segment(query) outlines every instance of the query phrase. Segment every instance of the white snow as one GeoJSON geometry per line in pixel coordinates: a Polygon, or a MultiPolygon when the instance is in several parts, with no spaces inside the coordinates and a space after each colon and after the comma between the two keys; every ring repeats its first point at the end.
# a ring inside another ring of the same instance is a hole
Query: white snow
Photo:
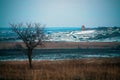
{"type": "Polygon", "coordinates": [[[97,30],[87,30],[83,31],[75,31],[61,32],[56,32],[49,34],[46,35],[49,37],[48,41],[67,41],[76,42],[87,41],[94,42],[92,41],[100,42],[98,41],[109,42],[107,41],[111,42],[116,41],[120,41],[120,37],[118,36],[116,37],[115,35],[112,39],[112,37],[108,37],[108,35],[110,35],[114,33],[116,31],[111,31],[97,30]]]}
{"type": "Polygon", "coordinates": [[[95,32],[95,30],[88,30],[86,31],[80,31],[74,34],[90,34],[95,32]]]}

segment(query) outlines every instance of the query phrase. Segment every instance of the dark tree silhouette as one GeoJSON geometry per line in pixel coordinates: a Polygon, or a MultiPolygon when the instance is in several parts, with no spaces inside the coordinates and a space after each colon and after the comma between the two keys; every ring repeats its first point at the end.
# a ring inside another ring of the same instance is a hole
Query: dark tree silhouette
{"type": "Polygon", "coordinates": [[[29,61],[29,65],[31,69],[32,67],[32,57],[33,49],[38,45],[43,45],[43,41],[45,40],[44,27],[45,26],[40,27],[42,26],[38,23],[30,24],[32,23],[28,23],[24,25],[22,24],[10,24],[12,31],[13,31],[18,35],[20,39],[22,39],[25,44],[25,45],[27,49],[27,54],[29,61]]]}

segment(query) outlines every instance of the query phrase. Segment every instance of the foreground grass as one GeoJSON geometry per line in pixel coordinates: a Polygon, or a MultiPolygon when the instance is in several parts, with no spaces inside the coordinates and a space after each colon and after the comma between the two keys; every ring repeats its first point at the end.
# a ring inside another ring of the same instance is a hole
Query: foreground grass
{"type": "Polygon", "coordinates": [[[0,64],[0,79],[5,80],[120,80],[120,58],[111,58],[105,59],[101,58],[103,59],[88,59],[74,60],[70,60],[52,61],[33,61],[33,69],[30,69],[27,61],[1,61],[0,64]]]}

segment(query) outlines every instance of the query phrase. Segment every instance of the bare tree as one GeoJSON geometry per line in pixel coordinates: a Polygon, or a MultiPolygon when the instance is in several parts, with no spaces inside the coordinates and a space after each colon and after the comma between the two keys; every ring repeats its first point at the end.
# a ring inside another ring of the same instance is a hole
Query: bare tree
{"type": "Polygon", "coordinates": [[[44,25],[42,28],[41,25],[38,23],[33,23],[35,24],[28,23],[24,25],[22,24],[10,24],[10,25],[12,29],[12,31],[13,31],[18,35],[20,39],[22,39],[25,44],[25,45],[27,49],[27,54],[29,61],[29,65],[31,69],[32,67],[32,57],[33,49],[38,45],[43,45],[43,42],[45,38],[44,29],[44,25]]]}

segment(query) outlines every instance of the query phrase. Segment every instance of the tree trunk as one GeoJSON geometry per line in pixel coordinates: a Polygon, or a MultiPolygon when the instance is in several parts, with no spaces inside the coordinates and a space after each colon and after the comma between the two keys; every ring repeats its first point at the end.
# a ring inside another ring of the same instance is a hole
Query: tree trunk
{"type": "Polygon", "coordinates": [[[28,55],[29,63],[29,67],[32,68],[32,49],[28,49],[28,55]]]}

